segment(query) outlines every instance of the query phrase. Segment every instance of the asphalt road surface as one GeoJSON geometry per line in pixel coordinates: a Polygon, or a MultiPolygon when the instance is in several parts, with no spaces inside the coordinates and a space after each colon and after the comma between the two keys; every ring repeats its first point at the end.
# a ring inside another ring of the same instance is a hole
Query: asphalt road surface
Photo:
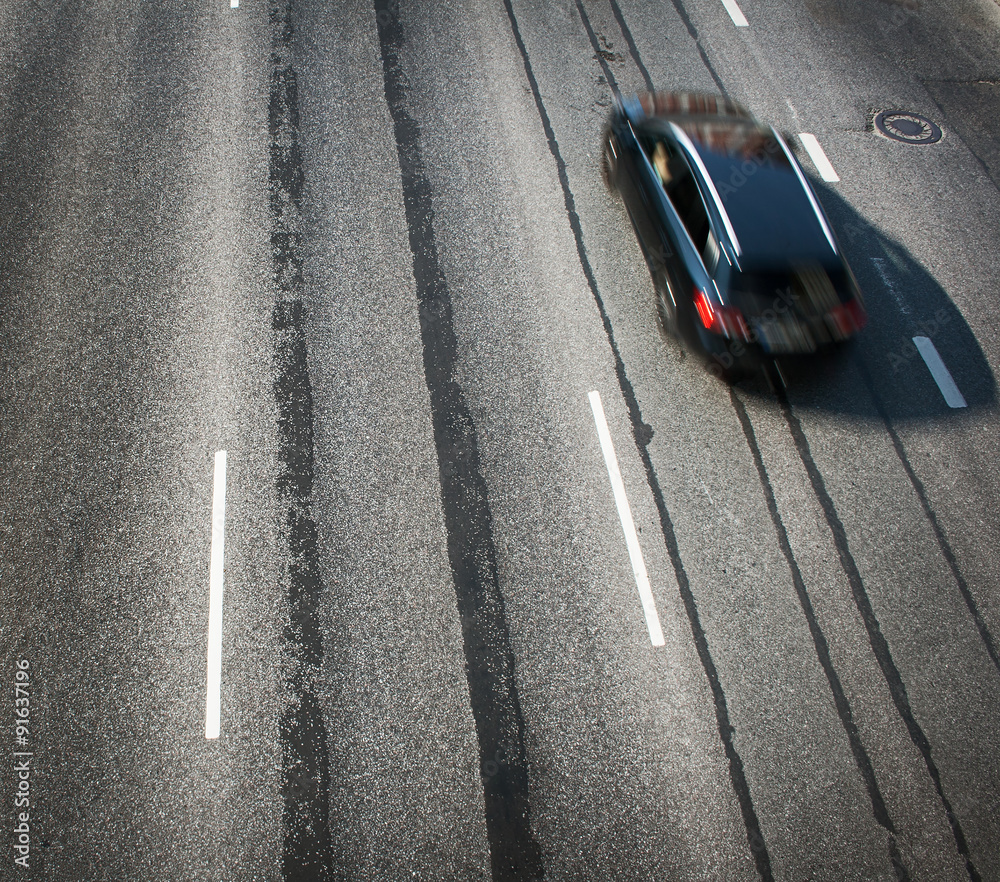
{"type": "Polygon", "coordinates": [[[993,0],[373,0],[5,0],[0,10],[0,645],[4,675],[1,880],[185,880],[1000,880],[1000,444],[996,376],[1000,363],[1000,6],[993,0]],[[840,356],[725,386],[657,330],[652,284],[622,203],[600,180],[600,132],[614,96],[649,87],[723,92],[791,136],[866,295],[870,327],[840,356]],[[881,110],[924,115],[943,131],[927,145],[887,139],[874,125],[881,110]]]}

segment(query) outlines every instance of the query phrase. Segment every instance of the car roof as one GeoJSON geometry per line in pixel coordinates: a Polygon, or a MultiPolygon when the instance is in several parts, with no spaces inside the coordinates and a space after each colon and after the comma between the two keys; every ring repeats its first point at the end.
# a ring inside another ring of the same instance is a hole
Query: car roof
{"type": "Polygon", "coordinates": [[[750,118],[718,114],[694,114],[670,118],[648,118],[642,127],[648,134],[670,136],[693,161],[692,166],[711,197],[708,202],[733,240],[736,257],[742,267],[782,265],[802,261],[830,262],[838,258],[833,236],[798,165],[776,132],[760,125],[750,118]]]}

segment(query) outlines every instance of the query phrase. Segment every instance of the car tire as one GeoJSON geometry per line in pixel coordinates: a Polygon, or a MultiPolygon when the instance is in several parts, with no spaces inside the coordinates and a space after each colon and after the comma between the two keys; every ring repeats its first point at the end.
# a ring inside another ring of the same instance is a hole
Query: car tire
{"type": "Polygon", "coordinates": [[[603,145],[601,155],[601,175],[607,189],[613,192],[617,189],[615,183],[616,169],[617,161],[612,151],[611,142],[611,135],[607,134],[603,141],[603,145]]]}
{"type": "Polygon", "coordinates": [[[660,326],[664,333],[671,338],[679,338],[677,322],[677,312],[676,301],[672,293],[668,279],[664,277],[658,280],[656,284],[656,308],[660,326]]]}

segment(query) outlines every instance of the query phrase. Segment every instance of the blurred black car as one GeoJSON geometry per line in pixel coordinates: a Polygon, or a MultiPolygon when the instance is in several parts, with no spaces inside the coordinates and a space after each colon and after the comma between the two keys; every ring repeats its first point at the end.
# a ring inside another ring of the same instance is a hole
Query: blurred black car
{"type": "Polygon", "coordinates": [[[759,124],[745,108],[722,97],[697,93],[641,93],[616,103],[604,134],[602,168],[607,184],[621,193],[654,279],[659,316],[665,330],[708,359],[710,370],[732,382],[753,373],[768,359],[814,353],[849,339],[865,325],[867,318],[860,292],[824,213],[795,156],[779,132],[759,124]]]}

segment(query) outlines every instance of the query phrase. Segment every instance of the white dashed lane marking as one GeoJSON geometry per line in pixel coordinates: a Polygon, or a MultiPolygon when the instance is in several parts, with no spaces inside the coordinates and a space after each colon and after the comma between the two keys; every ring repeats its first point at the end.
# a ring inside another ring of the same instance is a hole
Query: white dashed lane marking
{"type": "Polygon", "coordinates": [[[829,182],[838,182],[840,179],[815,136],[808,133],[800,133],[799,138],[823,180],[829,182]]]}
{"type": "Polygon", "coordinates": [[[912,337],[914,343],[938,386],[948,406],[952,408],[963,408],[968,407],[966,401],[961,393],[931,340],[922,336],[912,337]]]}
{"type": "Polygon", "coordinates": [[[885,267],[885,260],[882,258],[872,258],[872,261],[883,282],[896,302],[901,312],[908,317],[912,316],[909,309],[893,282],[885,267]]]}
{"type": "Polygon", "coordinates": [[[664,640],[659,619],[631,513],[599,394],[597,391],[591,391],[589,396],[601,447],[604,456],[629,554],[652,646],[664,646],[664,640]]]}
{"type": "Polygon", "coordinates": [[[734,0],[721,0],[724,6],[737,27],[748,27],[748,22],[740,8],[734,0]]]}
{"type": "Polygon", "coordinates": [[[210,567],[210,585],[207,665],[207,681],[205,739],[219,738],[220,728],[221,680],[221,660],[223,593],[226,479],[227,451],[218,451],[215,455],[210,567]]]}

